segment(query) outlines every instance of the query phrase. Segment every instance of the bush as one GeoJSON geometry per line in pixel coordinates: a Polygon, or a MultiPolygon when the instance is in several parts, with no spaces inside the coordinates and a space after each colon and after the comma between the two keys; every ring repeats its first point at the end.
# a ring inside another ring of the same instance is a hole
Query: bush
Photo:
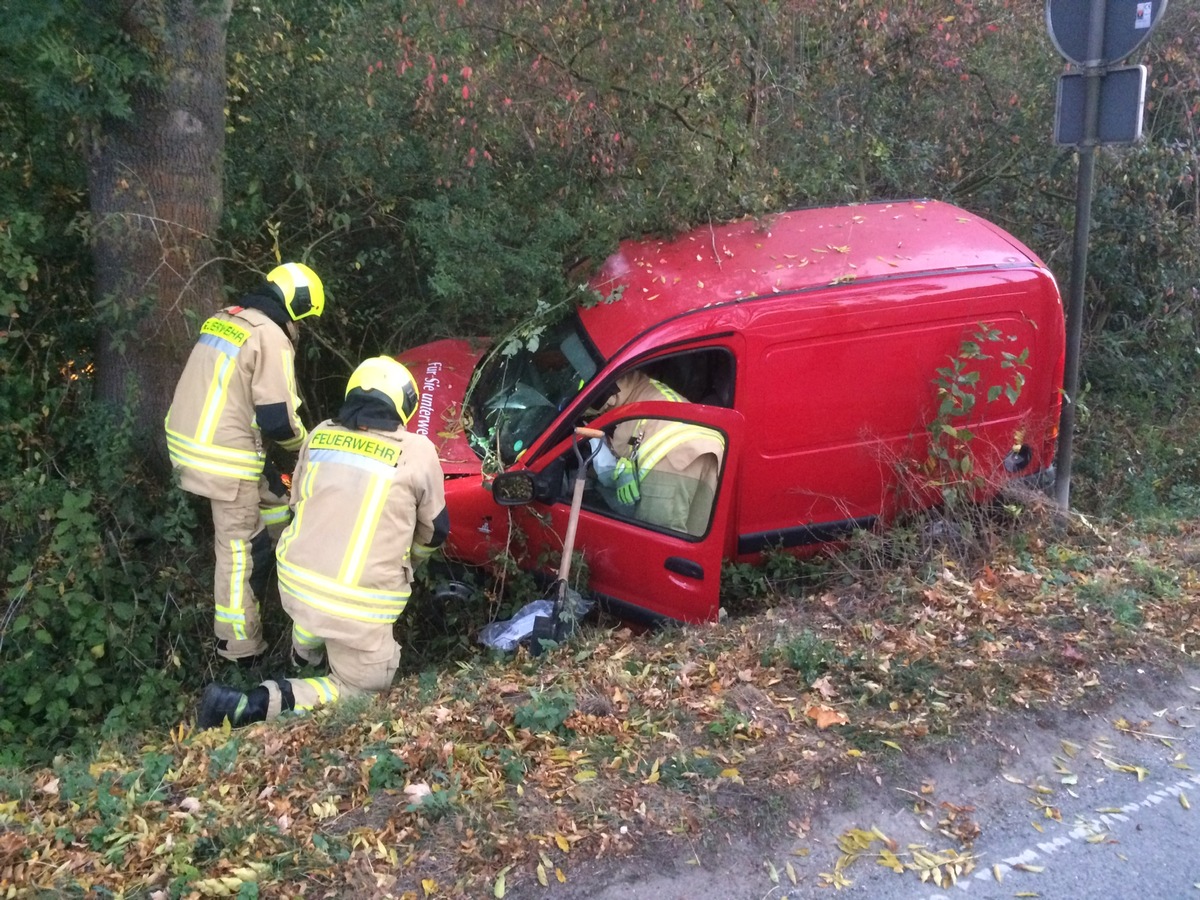
{"type": "MultiPolygon", "coordinates": [[[[43,396],[53,401],[12,422],[0,458],[6,463],[0,485],[0,562],[7,586],[0,628],[0,661],[7,689],[0,693],[0,738],[7,765],[43,762],[58,752],[91,743],[99,726],[115,733],[174,722],[200,670],[197,657],[211,614],[178,598],[202,596],[189,575],[197,554],[190,535],[196,524],[191,507],[179,491],[163,492],[139,470],[129,411],[114,413],[86,400],[86,386],[72,382],[43,396]]],[[[32,385],[13,374],[1,381],[0,394],[10,404],[29,394],[32,385]]]]}

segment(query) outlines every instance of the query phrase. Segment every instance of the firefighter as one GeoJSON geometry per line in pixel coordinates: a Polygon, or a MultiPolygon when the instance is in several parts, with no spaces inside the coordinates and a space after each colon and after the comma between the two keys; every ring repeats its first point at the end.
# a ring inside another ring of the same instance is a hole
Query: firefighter
{"type": "Polygon", "coordinates": [[[349,379],[344,403],[337,417],[316,427],[304,442],[294,474],[292,498],[294,517],[280,539],[276,554],[282,604],[293,621],[292,650],[296,658],[317,666],[328,656],[329,676],[268,680],[247,693],[219,684],[210,684],[202,695],[197,720],[199,728],[217,727],[226,719],[235,727],[363,694],[388,690],[399,665],[400,649],[393,636],[393,626],[410,597],[414,567],[445,541],[449,528],[441,467],[435,447],[426,437],[404,430],[418,406],[418,387],[406,367],[388,356],[365,360],[349,379]]]}
{"type": "MultiPolygon", "coordinates": [[[[724,447],[723,437],[713,429],[669,419],[630,419],[616,425],[608,441],[607,449],[614,457],[609,465],[598,459],[596,468],[607,476],[609,490],[615,493],[618,510],[627,512],[642,521],[695,535],[702,535],[708,526],[724,447]]],[[[623,374],[615,383],[615,392],[600,408],[601,412],[630,403],[653,401],[683,403],[687,400],[674,390],[639,370],[623,374]]]]}
{"type": "Polygon", "coordinates": [[[279,504],[281,485],[269,485],[264,476],[268,440],[291,454],[298,450],[307,432],[297,413],[301,403],[295,388],[294,352],[301,319],[321,316],[325,302],[324,286],[311,267],[288,262],[271,270],[262,284],[235,305],[221,310],[205,321],[177,385],[165,424],[169,454],[184,490],[209,499],[213,517],[215,561],[214,586],[214,629],[219,655],[243,665],[254,664],[265,651],[259,607],[274,566],[273,548],[259,505],[279,504]]]}

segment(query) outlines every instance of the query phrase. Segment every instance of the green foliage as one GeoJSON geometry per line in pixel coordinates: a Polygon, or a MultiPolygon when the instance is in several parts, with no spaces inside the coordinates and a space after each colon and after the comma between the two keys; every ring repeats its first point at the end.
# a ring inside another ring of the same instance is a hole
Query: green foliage
{"type": "Polygon", "coordinates": [[[769,549],[757,563],[740,563],[727,561],[723,564],[720,594],[721,607],[731,613],[749,612],[777,601],[781,598],[801,596],[807,586],[820,583],[828,572],[828,559],[805,559],[785,550],[769,549]]]}
{"type": "Polygon", "coordinates": [[[405,783],[405,777],[408,767],[402,758],[385,742],[365,750],[373,752],[374,758],[369,773],[369,789],[373,793],[383,790],[392,790],[402,788],[405,783]]]}
{"type": "Polygon", "coordinates": [[[1021,369],[1029,369],[1028,348],[1014,348],[1015,352],[1001,349],[999,365],[1004,382],[992,383],[983,382],[981,362],[994,358],[983,349],[990,344],[1016,340],[1013,336],[1004,334],[998,329],[981,323],[973,339],[963,341],[956,356],[950,357],[948,366],[938,368],[933,382],[939,399],[937,412],[928,427],[929,448],[924,470],[946,507],[951,510],[976,496],[986,483],[983,475],[978,472],[971,446],[974,435],[964,424],[974,411],[982,390],[986,403],[994,403],[1002,397],[1015,407],[1025,383],[1025,376],[1021,369]]]}
{"type": "Polygon", "coordinates": [[[474,631],[484,622],[488,621],[491,605],[485,586],[488,582],[484,574],[468,567],[451,566],[436,557],[417,569],[413,592],[405,611],[396,624],[396,640],[402,645],[401,673],[420,673],[423,680],[427,670],[444,668],[451,661],[467,659],[477,654],[480,648],[472,642],[474,631]],[[451,580],[465,588],[449,600],[438,599],[437,593],[451,580]]]}
{"type": "Polygon", "coordinates": [[[719,741],[730,742],[741,736],[745,736],[750,720],[744,713],[722,704],[714,719],[707,724],[705,731],[719,741]]]}
{"type": "Polygon", "coordinates": [[[806,683],[811,684],[829,671],[831,667],[838,665],[844,661],[833,644],[807,629],[773,649],[764,660],[764,664],[781,664],[797,672],[806,683]]]}
{"type": "Polygon", "coordinates": [[[576,709],[576,699],[574,694],[553,690],[532,693],[527,701],[514,709],[514,723],[520,728],[525,728],[534,733],[552,733],[566,730],[564,724],[576,709]]]}
{"type": "Polygon", "coordinates": [[[1140,608],[1141,595],[1137,589],[1130,585],[1103,579],[1094,579],[1078,585],[1078,599],[1082,608],[1095,607],[1112,618],[1118,624],[1133,629],[1142,623],[1142,614],[1140,608]]]}
{"type": "Polygon", "coordinates": [[[192,582],[185,573],[196,519],[180,493],[163,494],[139,468],[128,412],[115,414],[88,402],[85,383],[69,368],[39,392],[26,373],[12,367],[0,384],[0,408],[14,411],[0,438],[0,458],[5,462],[0,484],[0,570],[5,578],[4,612],[0,620],[0,660],[7,688],[0,696],[0,732],[8,764],[45,759],[86,740],[99,726],[117,734],[131,727],[169,724],[180,714],[188,671],[196,671],[194,632],[207,617],[177,601],[177,589],[192,582]]]}

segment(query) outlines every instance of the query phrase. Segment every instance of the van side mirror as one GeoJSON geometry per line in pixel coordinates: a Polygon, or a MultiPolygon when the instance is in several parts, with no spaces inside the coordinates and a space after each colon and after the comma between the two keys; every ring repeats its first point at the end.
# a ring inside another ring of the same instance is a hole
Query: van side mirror
{"type": "Polygon", "coordinates": [[[492,482],[492,493],[494,501],[502,506],[515,506],[527,504],[533,501],[536,493],[534,479],[528,471],[514,471],[497,474],[492,482]]]}

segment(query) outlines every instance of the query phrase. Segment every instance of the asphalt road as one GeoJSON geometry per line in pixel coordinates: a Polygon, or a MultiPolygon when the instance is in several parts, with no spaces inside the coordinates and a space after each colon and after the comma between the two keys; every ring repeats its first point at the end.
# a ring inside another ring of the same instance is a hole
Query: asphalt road
{"type": "Polygon", "coordinates": [[[874,772],[848,772],[783,839],[766,843],[751,835],[730,837],[722,847],[626,861],[529,895],[564,900],[772,900],[837,897],[852,900],[994,900],[1027,897],[1079,900],[1200,898],[1200,670],[1164,677],[1129,669],[1117,676],[1110,700],[1085,713],[1035,712],[994,720],[985,735],[972,741],[947,741],[919,758],[900,752],[874,772]],[[911,867],[899,872],[880,864],[880,851],[890,846],[900,864],[917,862],[912,847],[925,856],[927,880],[911,867]],[[949,859],[948,848],[970,854],[951,883],[945,863],[937,867],[943,884],[935,884],[931,862],[949,859]],[[865,849],[838,873],[839,841],[856,832],[865,849]],[[968,847],[941,830],[977,835],[968,847]]]}

